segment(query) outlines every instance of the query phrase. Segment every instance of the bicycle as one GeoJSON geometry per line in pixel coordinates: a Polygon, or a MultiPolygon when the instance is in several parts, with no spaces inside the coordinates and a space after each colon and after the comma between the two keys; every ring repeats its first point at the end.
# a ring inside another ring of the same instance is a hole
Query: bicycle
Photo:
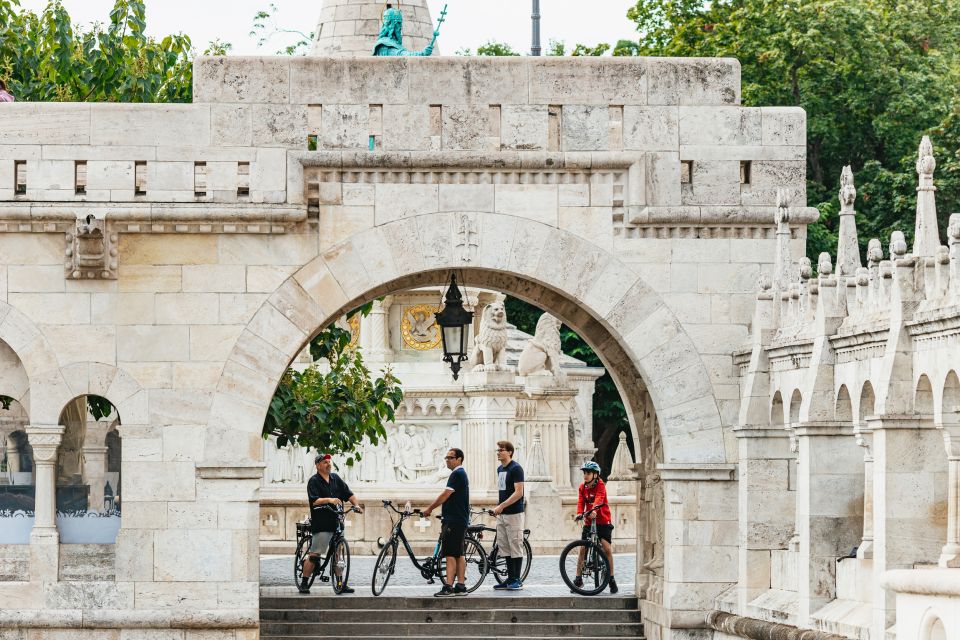
{"type": "MultiPolygon", "coordinates": [[[[417,558],[401,527],[405,520],[414,515],[423,516],[422,511],[418,509],[401,511],[393,506],[390,500],[382,500],[384,508],[392,511],[401,517],[393,523],[390,537],[383,545],[374,567],[371,585],[373,595],[378,596],[382,594],[395,571],[398,547],[401,542],[415,568],[420,571],[422,577],[431,585],[438,576],[446,585],[445,575],[446,571],[444,558],[441,554],[442,532],[439,537],[432,555],[421,560],[417,558]]],[[[478,588],[488,573],[488,564],[486,554],[482,546],[475,539],[465,536],[464,545],[464,555],[467,566],[467,594],[478,588]]]]}
{"type": "MultiPolygon", "coordinates": [[[[610,578],[610,566],[597,532],[596,519],[592,519],[590,526],[587,539],[574,540],[567,545],[562,552],[559,560],[561,576],[566,585],[574,592],[583,595],[595,595],[601,593],[608,585],[610,578]],[[580,575],[583,581],[583,586],[579,587],[574,582],[577,572],[571,577],[568,572],[572,566],[575,570],[580,569],[580,575]],[[592,588],[586,586],[592,581],[592,588]]],[[[605,505],[600,504],[593,507],[575,519],[579,522],[605,505]]]]}
{"type": "MultiPolygon", "coordinates": [[[[354,506],[344,512],[342,506],[334,507],[327,505],[322,505],[314,508],[326,509],[337,515],[337,527],[330,541],[326,555],[321,562],[318,557],[314,559],[314,570],[308,578],[307,587],[311,587],[318,576],[322,582],[331,582],[333,590],[338,595],[342,593],[348,581],[350,566],[350,555],[349,546],[343,535],[344,527],[344,517],[351,512],[361,512],[354,506]],[[331,571],[331,576],[324,575],[329,564],[331,571]]],[[[297,523],[297,548],[294,560],[294,572],[295,584],[299,586],[303,577],[303,564],[309,553],[313,538],[309,517],[305,521],[297,523]]]]}
{"type": "MultiPolygon", "coordinates": [[[[494,578],[498,584],[503,584],[507,581],[508,573],[506,557],[499,554],[496,528],[486,526],[482,524],[470,524],[467,529],[467,536],[475,538],[479,543],[483,538],[485,533],[494,533],[492,549],[487,553],[489,573],[493,574],[494,578]]],[[[520,579],[521,583],[525,581],[529,573],[532,562],[532,549],[528,540],[530,533],[530,529],[524,529],[523,534],[524,560],[520,579]]],[[[471,516],[480,515],[488,515],[497,517],[491,509],[470,509],[471,516]]]]}

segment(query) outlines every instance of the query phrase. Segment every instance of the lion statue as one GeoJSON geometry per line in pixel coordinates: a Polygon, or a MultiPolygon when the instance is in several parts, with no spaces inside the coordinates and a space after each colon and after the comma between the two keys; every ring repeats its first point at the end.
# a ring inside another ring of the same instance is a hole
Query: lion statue
{"type": "Polygon", "coordinates": [[[561,323],[557,318],[545,312],[540,317],[537,323],[534,337],[529,340],[524,347],[519,358],[518,369],[518,374],[522,376],[537,375],[551,375],[559,381],[563,379],[564,375],[560,368],[561,345],[560,330],[561,323]]]}
{"type": "Polygon", "coordinates": [[[506,351],[508,336],[508,327],[503,296],[499,296],[496,300],[485,307],[482,316],[479,331],[474,340],[474,347],[469,359],[472,364],[472,371],[498,371],[506,369],[506,351]]]}

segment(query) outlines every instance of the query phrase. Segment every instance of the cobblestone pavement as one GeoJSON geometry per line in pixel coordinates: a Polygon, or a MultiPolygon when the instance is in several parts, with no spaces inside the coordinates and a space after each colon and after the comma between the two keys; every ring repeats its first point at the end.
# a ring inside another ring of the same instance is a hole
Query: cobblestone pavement
{"type": "MultiPolygon", "coordinates": [[[[557,589],[558,595],[569,595],[569,591],[565,586],[559,574],[559,556],[534,556],[533,565],[525,583],[525,587],[538,587],[537,593],[545,595],[557,589]]],[[[405,555],[398,555],[396,571],[387,588],[388,592],[395,587],[406,587],[404,594],[409,595],[432,594],[438,587],[434,585],[428,585],[405,555]]],[[[293,587],[293,556],[261,556],[261,585],[265,587],[293,587]]],[[[358,592],[368,596],[376,556],[352,556],[351,563],[350,583],[358,592]]],[[[614,560],[615,574],[622,594],[633,593],[636,554],[616,554],[614,560]]],[[[493,577],[488,575],[485,584],[478,591],[492,591],[493,577]]],[[[315,583],[313,592],[333,592],[328,586],[315,583]]]]}

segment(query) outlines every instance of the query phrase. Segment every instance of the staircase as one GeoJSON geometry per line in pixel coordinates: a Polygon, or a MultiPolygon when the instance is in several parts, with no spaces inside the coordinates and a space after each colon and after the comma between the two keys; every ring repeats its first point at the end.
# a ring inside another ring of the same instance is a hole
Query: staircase
{"type": "Polygon", "coordinates": [[[326,596],[261,596],[261,640],[292,640],[354,638],[471,638],[475,639],[512,638],[532,639],[565,638],[609,640],[644,637],[637,598],[633,596],[616,597],[528,596],[511,597],[510,593],[447,598],[440,599],[427,596],[374,596],[365,595],[334,597],[326,596]]]}

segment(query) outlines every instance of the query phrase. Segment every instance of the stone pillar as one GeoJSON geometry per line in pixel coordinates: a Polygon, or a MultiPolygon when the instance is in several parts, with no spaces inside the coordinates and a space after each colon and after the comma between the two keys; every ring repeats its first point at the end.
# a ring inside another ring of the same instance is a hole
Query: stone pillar
{"type": "Polygon", "coordinates": [[[790,468],[795,457],[790,447],[790,439],[783,429],[745,426],[733,429],[738,440],[739,466],[738,501],[739,529],[739,560],[738,611],[743,612],[749,602],[771,588],[772,551],[785,549],[795,527],[795,488],[790,484],[790,468]]]}
{"type": "Polygon", "coordinates": [[[528,443],[537,432],[541,435],[544,457],[555,487],[559,491],[569,493],[572,489],[569,459],[569,426],[572,404],[577,391],[570,388],[552,388],[552,378],[538,377],[529,377],[524,390],[524,395],[536,401],[536,412],[527,422],[528,443]],[[531,387],[531,383],[542,385],[547,383],[548,387],[531,387]]]}
{"type": "Polygon", "coordinates": [[[50,581],[51,575],[55,580],[59,573],[59,537],[56,525],[56,472],[58,448],[61,442],[65,427],[60,425],[32,425],[25,428],[34,456],[35,478],[35,520],[30,539],[31,567],[30,577],[35,581],[50,581]]]}
{"type": "MultiPolygon", "coordinates": [[[[521,386],[513,384],[514,374],[508,371],[493,372],[468,372],[464,377],[464,389],[467,396],[467,406],[464,417],[463,448],[465,455],[464,466],[470,479],[471,498],[489,495],[496,491],[495,471],[498,464],[495,453],[495,444],[497,440],[510,438],[513,431],[512,427],[517,413],[517,398],[520,394],[521,386]]],[[[531,443],[530,434],[525,442],[531,443]]]]}
{"type": "Polygon", "coordinates": [[[859,544],[862,536],[862,516],[864,483],[862,456],[855,442],[850,436],[850,425],[843,422],[807,422],[798,424],[795,430],[799,441],[798,510],[800,541],[797,571],[798,575],[799,625],[809,625],[811,615],[836,597],[836,558],[846,555],[859,544]]]}
{"type": "Polygon", "coordinates": [[[960,568],[960,425],[953,425],[943,428],[942,432],[947,453],[948,467],[947,539],[940,556],[939,565],[945,568],[960,568]]]}
{"type": "MultiPolygon", "coordinates": [[[[874,475],[874,576],[895,569],[911,569],[918,563],[936,564],[940,556],[947,523],[943,506],[947,501],[947,463],[941,433],[935,428],[931,419],[916,415],[897,416],[885,415],[868,418],[868,427],[873,431],[874,475]]],[[[885,590],[878,579],[873,587],[873,603],[874,611],[871,637],[882,638],[894,621],[895,607],[894,593],[885,590]]]]}
{"type": "Polygon", "coordinates": [[[873,472],[872,431],[864,425],[858,425],[854,429],[856,443],[864,450],[863,460],[864,482],[863,527],[862,539],[857,551],[857,558],[862,559],[872,559],[874,535],[873,530],[873,497],[874,493],[873,484],[873,472]]]}
{"type": "Polygon", "coordinates": [[[706,629],[706,614],[715,608],[715,600],[721,593],[737,583],[737,486],[734,480],[734,465],[720,464],[659,464],[665,498],[664,538],[666,542],[664,559],[661,604],[647,598],[640,604],[647,637],[663,640],[687,640],[700,637],[704,632],[692,631],[706,629]]]}
{"type": "MultiPolygon", "coordinates": [[[[106,435],[112,421],[88,421],[82,449],[84,464],[83,470],[85,483],[90,487],[88,510],[102,512],[103,506],[107,459],[106,435]]],[[[116,492],[116,487],[111,488],[116,492]]]]}
{"type": "Polygon", "coordinates": [[[381,362],[390,361],[393,355],[393,351],[390,347],[389,332],[389,309],[392,303],[392,297],[386,297],[383,301],[377,300],[372,301],[372,308],[369,315],[362,319],[361,330],[361,342],[363,346],[365,359],[370,362],[381,362]]]}

